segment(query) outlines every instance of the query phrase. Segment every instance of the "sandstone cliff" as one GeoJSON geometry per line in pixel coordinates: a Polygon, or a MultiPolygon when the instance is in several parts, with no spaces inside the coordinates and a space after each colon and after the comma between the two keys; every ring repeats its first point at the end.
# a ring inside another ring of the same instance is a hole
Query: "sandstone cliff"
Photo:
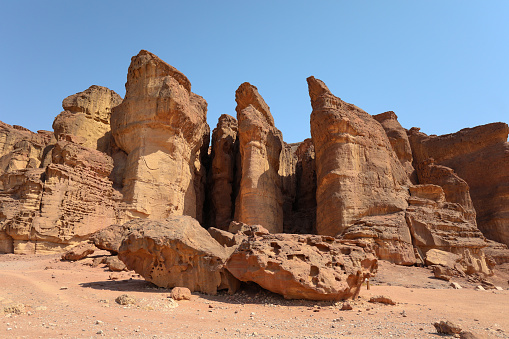
{"type": "Polygon", "coordinates": [[[180,72],[149,52],[142,50],[139,54],[133,57],[128,71],[125,100],[112,110],[111,127],[117,145],[127,153],[122,194],[128,206],[128,216],[156,219],[164,219],[170,215],[190,215],[201,221],[204,198],[205,172],[202,161],[208,147],[209,129],[206,119],[207,104],[203,98],[191,92],[191,82],[180,72]]]}
{"type": "Polygon", "coordinates": [[[508,125],[504,123],[494,123],[486,125],[464,129],[456,133],[439,136],[428,136],[414,128],[409,132],[413,155],[416,166],[432,157],[437,165],[442,165],[450,168],[469,185],[472,202],[477,216],[477,223],[479,228],[488,238],[502,243],[509,244],[509,170],[509,144],[507,140],[509,129],[508,125]]]}
{"type": "Polygon", "coordinates": [[[323,82],[313,77],[308,77],[308,85],[313,111],[311,115],[311,132],[316,154],[317,192],[317,234],[334,235],[340,233],[358,219],[365,216],[389,214],[404,210],[407,206],[408,186],[410,182],[404,168],[396,156],[384,130],[381,125],[366,112],[353,105],[349,104],[334,96],[323,82]]]}
{"type": "Polygon", "coordinates": [[[283,145],[282,133],[274,126],[274,122],[268,106],[258,92],[256,87],[244,82],[236,91],[239,148],[241,159],[241,180],[235,208],[235,220],[250,224],[259,224],[267,228],[270,232],[278,233],[283,231],[283,199],[281,189],[281,181],[279,173],[280,157],[283,145]]]}

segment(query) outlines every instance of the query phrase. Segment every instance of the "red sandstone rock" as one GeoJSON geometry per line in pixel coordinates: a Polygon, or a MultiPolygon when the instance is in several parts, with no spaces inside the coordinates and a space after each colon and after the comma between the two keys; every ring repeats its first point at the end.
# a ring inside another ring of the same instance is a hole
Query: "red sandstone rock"
{"type": "Polygon", "coordinates": [[[219,117],[217,126],[214,130],[212,136],[212,151],[211,155],[212,161],[212,184],[211,191],[212,209],[214,213],[214,220],[213,225],[218,228],[223,230],[227,229],[234,215],[235,200],[238,189],[235,185],[236,165],[238,153],[238,124],[236,119],[228,115],[224,114],[219,117]]]}
{"type": "Polygon", "coordinates": [[[405,170],[396,156],[383,128],[372,116],[355,106],[347,103],[334,96],[322,81],[310,76],[308,80],[309,92],[313,109],[311,116],[311,132],[316,153],[317,193],[317,230],[319,234],[336,235],[362,217],[367,216],[389,214],[404,210],[407,205],[406,201],[408,194],[405,188],[410,183],[405,170]]]}
{"type": "Polygon", "coordinates": [[[171,215],[189,215],[201,221],[204,201],[205,170],[202,159],[207,153],[209,134],[209,128],[206,122],[207,103],[203,98],[191,92],[191,84],[183,74],[148,51],[143,50],[132,58],[128,73],[125,99],[121,104],[113,109],[111,120],[112,133],[118,146],[128,154],[125,167],[123,192],[124,200],[127,204],[129,217],[139,217],[155,219],[163,219],[171,215]]]}
{"type": "Polygon", "coordinates": [[[281,132],[275,128],[272,116],[267,105],[259,94],[256,87],[244,82],[236,92],[239,147],[241,158],[241,168],[242,174],[235,209],[235,220],[250,224],[259,224],[265,227],[271,232],[276,233],[283,231],[283,199],[281,189],[281,180],[279,175],[280,155],[283,144],[281,132]]]}
{"type": "Polygon", "coordinates": [[[227,262],[226,267],[235,277],[242,281],[253,281],[268,290],[282,295],[288,299],[337,300],[353,298],[358,295],[362,282],[376,271],[377,261],[373,254],[367,253],[360,247],[345,244],[335,238],[323,236],[281,234],[260,234],[251,236],[240,244],[227,262]]]}
{"type": "Polygon", "coordinates": [[[473,221],[469,220],[462,205],[445,201],[445,194],[440,186],[432,185],[418,185],[410,187],[409,206],[406,211],[406,217],[412,236],[414,246],[426,256],[428,251],[434,251],[439,250],[452,253],[461,257],[460,264],[464,272],[470,274],[479,272],[488,275],[492,274],[482,249],[487,246],[486,240],[473,221]]]}
{"type": "Polygon", "coordinates": [[[456,133],[439,136],[428,136],[414,128],[410,130],[409,136],[413,152],[414,162],[418,164],[424,162],[429,158],[433,158],[436,164],[446,166],[454,170],[457,175],[467,183],[470,188],[470,194],[477,217],[477,225],[484,235],[490,239],[509,245],[509,170],[509,144],[507,140],[509,132],[509,126],[504,123],[494,123],[486,125],[464,129],[456,133]]]}
{"type": "Polygon", "coordinates": [[[224,264],[228,258],[228,254],[224,247],[214,240],[206,230],[194,219],[188,216],[173,216],[161,221],[141,219],[132,220],[123,226],[129,230],[120,247],[118,256],[130,270],[134,270],[148,281],[165,288],[182,287],[188,287],[192,292],[197,291],[209,294],[216,294],[218,290],[225,289],[235,291],[238,286],[236,280],[224,268],[224,264]]]}

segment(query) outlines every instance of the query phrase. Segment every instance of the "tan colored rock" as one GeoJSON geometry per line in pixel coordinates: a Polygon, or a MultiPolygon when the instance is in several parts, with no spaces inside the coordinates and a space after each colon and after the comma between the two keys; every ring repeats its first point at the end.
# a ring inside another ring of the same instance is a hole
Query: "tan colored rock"
{"type": "Polygon", "coordinates": [[[241,157],[241,165],[242,173],[239,191],[236,201],[235,214],[235,220],[250,224],[260,224],[273,233],[283,232],[283,198],[281,190],[281,179],[279,175],[280,155],[283,145],[282,133],[274,125],[273,119],[268,106],[258,92],[256,87],[244,82],[236,91],[239,148],[241,157]]]}
{"type": "Polygon", "coordinates": [[[456,324],[449,321],[439,321],[441,322],[436,322],[433,324],[439,334],[443,334],[450,335],[459,334],[462,330],[460,326],[456,324]]]}
{"type": "Polygon", "coordinates": [[[272,292],[281,294],[288,299],[335,300],[354,298],[359,294],[362,282],[376,271],[377,265],[377,260],[373,254],[366,252],[360,247],[345,244],[340,240],[325,236],[282,234],[261,234],[251,236],[242,243],[231,256],[226,265],[227,269],[237,278],[242,281],[252,281],[272,292]]]}
{"type": "Polygon", "coordinates": [[[506,263],[509,263],[509,250],[507,245],[488,240],[488,246],[484,248],[483,249],[484,253],[490,258],[493,260],[494,264],[499,265],[506,263]]]}
{"type": "Polygon", "coordinates": [[[108,152],[110,148],[111,137],[110,118],[112,109],[122,102],[122,98],[115,92],[105,87],[93,85],[86,90],[70,96],[64,99],[62,103],[63,111],[56,117],[53,123],[53,127],[57,140],[61,140],[62,135],[69,134],[83,138],[83,146],[89,148],[98,150],[102,152],[108,152]]]}
{"type": "Polygon", "coordinates": [[[109,251],[115,254],[119,252],[118,251],[124,236],[125,236],[127,231],[122,225],[114,224],[97,231],[90,236],[90,241],[92,241],[97,248],[109,251]]]}
{"type": "Polygon", "coordinates": [[[487,238],[509,245],[509,170],[509,144],[507,140],[509,132],[509,126],[504,123],[494,123],[472,128],[463,129],[456,133],[439,136],[428,136],[415,128],[411,129],[409,135],[414,157],[414,162],[421,163],[432,157],[436,164],[451,168],[461,179],[465,180],[470,188],[470,194],[477,216],[477,224],[479,228],[487,238]]]}
{"type": "Polygon", "coordinates": [[[119,256],[109,256],[111,257],[106,257],[102,263],[106,264],[109,269],[114,272],[127,271],[127,267],[126,266],[118,257],[119,256]]]}
{"type": "Polygon", "coordinates": [[[188,79],[176,69],[149,52],[143,50],[132,58],[128,73],[125,99],[121,104],[113,109],[111,120],[112,133],[118,146],[128,154],[125,168],[123,194],[128,207],[128,216],[156,219],[163,219],[171,215],[189,215],[201,220],[203,211],[205,175],[202,158],[207,155],[209,128],[206,122],[207,104],[203,98],[191,92],[191,85],[188,79]]]}
{"type": "Polygon", "coordinates": [[[55,139],[50,131],[40,131],[34,133],[27,129],[16,125],[12,126],[0,121],[0,175],[5,172],[9,172],[29,168],[38,168],[44,160],[46,154],[55,142],[55,139]]]}
{"type": "MultiPolygon", "coordinates": [[[[414,246],[424,253],[429,263],[430,261],[428,254],[446,252],[457,255],[461,258],[459,269],[468,274],[481,273],[488,275],[492,274],[482,249],[487,246],[486,240],[473,221],[469,220],[464,208],[460,204],[445,202],[445,195],[441,187],[431,184],[410,186],[409,206],[406,211],[406,219],[411,231],[414,246]]],[[[432,264],[441,264],[433,260],[432,264]]],[[[458,267],[447,265],[458,269],[458,267]]]]}
{"type": "Polygon", "coordinates": [[[171,292],[169,297],[177,301],[186,300],[191,300],[191,296],[192,296],[191,292],[188,288],[184,287],[174,287],[171,292]]]}
{"type": "Polygon", "coordinates": [[[126,265],[128,269],[133,270],[147,280],[158,286],[166,288],[181,287],[188,287],[192,292],[196,291],[211,294],[216,294],[218,290],[224,289],[237,290],[236,280],[224,268],[224,264],[228,258],[226,249],[212,238],[208,232],[194,219],[188,216],[173,216],[161,221],[138,219],[132,220],[123,226],[130,230],[123,241],[119,251],[119,257],[126,265]]]}
{"type": "Polygon", "coordinates": [[[413,159],[411,147],[406,130],[401,126],[397,119],[397,115],[392,111],[388,111],[374,116],[372,117],[381,124],[385,131],[392,147],[405,170],[412,183],[417,184],[417,180],[412,163],[413,159]]]}
{"type": "Polygon", "coordinates": [[[396,303],[390,297],[381,295],[380,296],[376,296],[372,297],[368,300],[368,302],[375,303],[379,303],[389,305],[396,305],[396,303]]]}
{"type": "MultiPolygon", "coordinates": [[[[112,184],[108,177],[113,167],[112,160],[106,154],[64,141],[59,141],[52,151],[52,162],[46,169],[24,170],[2,175],[5,190],[0,196],[12,210],[8,212],[1,212],[6,216],[3,227],[8,235],[13,238],[13,253],[47,253],[64,251],[69,247],[87,239],[90,234],[108,225],[116,222],[119,217],[117,206],[121,196],[112,188],[112,184]]],[[[0,209],[5,210],[3,205],[0,209]]]]}
{"type": "Polygon", "coordinates": [[[336,235],[362,217],[395,213],[404,210],[407,206],[408,193],[405,187],[410,184],[408,177],[393,149],[382,126],[367,113],[355,106],[347,103],[334,96],[323,82],[313,77],[308,77],[308,85],[313,111],[311,115],[311,133],[316,153],[317,193],[317,230],[319,234],[336,235]]]}
{"type": "Polygon", "coordinates": [[[412,242],[412,238],[406,221],[404,212],[399,212],[393,214],[364,217],[358,220],[341,234],[341,238],[346,239],[357,239],[356,242],[362,244],[374,251],[379,259],[386,260],[393,263],[401,265],[412,265],[416,263],[416,259],[412,242]]]}
{"type": "Polygon", "coordinates": [[[61,259],[65,261],[77,261],[82,259],[95,252],[97,249],[93,244],[85,242],[73,247],[66,252],[62,255],[61,259]]]}
{"type": "Polygon", "coordinates": [[[457,254],[437,249],[432,249],[427,251],[425,261],[427,265],[431,265],[447,267],[453,268],[458,263],[461,261],[461,256],[457,254]]]}
{"type": "Polygon", "coordinates": [[[228,115],[224,114],[218,119],[218,123],[212,134],[212,151],[211,155],[212,161],[212,182],[211,195],[213,216],[214,220],[213,225],[217,228],[226,230],[233,218],[235,205],[236,194],[239,188],[235,187],[236,181],[236,166],[238,154],[238,124],[236,119],[228,115]]]}
{"type": "Polygon", "coordinates": [[[438,265],[435,265],[431,267],[435,278],[447,281],[450,281],[455,274],[454,270],[451,268],[438,265]]]}

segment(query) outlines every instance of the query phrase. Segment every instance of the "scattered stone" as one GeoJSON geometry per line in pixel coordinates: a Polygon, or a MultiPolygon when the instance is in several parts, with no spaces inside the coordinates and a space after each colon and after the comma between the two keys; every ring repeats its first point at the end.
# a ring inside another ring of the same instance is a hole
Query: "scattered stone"
{"type": "Polygon", "coordinates": [[[459,325],[453,323],[449,321],[440,321],[439,323],[437,322],[433,324],[439,334],[443,334],[452,335],[458,334],[462,331],[459,325]]]}
{"type": "Polygon", "coordinates": [[[115,302],[121,305],[132,305],[136,304],[136,300],[134,297],[127,294],[122,294],[124,295],[121,295],[115,299],[115,302]]]}
{"type": "Polygon", "coordinates": [[[450,285],[452,287],[455,289],[462,289],[462,287],[459,283],[455,282],[451,282],[450,285]]]}
{"type": "Polygon", "coordinates": [[[348,310],[352,310],[353,308],[350,303],[346,302],[344,302],[341,308],[342,311],[348,310]]]}
{"type": "Polygon", "coordinates": [[[25,313],[25,305],[21,303],[19,303],[17,304],[5,307],[3,308],[4,313],[9,314],[13,314],[20,315],[25,313]]]}
{"type": "Polygon", "coordinates": [[[369,299],[369,302],[374,303],[380,303],[388,305],[396,305],[396,304],[390,297],[384,296],[374,296],[369,299]]]}
{"type": "Polygon", "coordinates": [[[191,300],[191,292],[188,288],[184,287],[176,287],[174,288],[173,288],[170,294],[170,298],[171,298],[178,301],[185,300],[191,300]]]}

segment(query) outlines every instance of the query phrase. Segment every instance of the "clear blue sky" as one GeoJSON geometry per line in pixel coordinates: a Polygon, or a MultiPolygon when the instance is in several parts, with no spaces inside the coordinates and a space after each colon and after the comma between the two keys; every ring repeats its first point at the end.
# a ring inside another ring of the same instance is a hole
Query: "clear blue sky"
{"type": "Polygon", "coordinates": [[[105,86],[124,96],[127,71],[131,57],[143,49],[149,50],[184,73],[191,81],[193,91],[208,100],[208,123],[213,129],[220,114],[235,115],[234,92],[241,83],[247,81],[255,85],[270,107],[276,123],[287,142],[298,142],[310,136],[309,125],[310,106],[306,78],[311,75],[323,80],[335,95],[373,114],[394,110],[405,128],[417,126],[427,134],[446,134],[463,128],[499,121],[509,122],[509,1],[295,1],[67,1],[0,1],[0,62],[2,69],[0,80],[0,120],[35,130],[50,129],[54,118],[62,110],[61,103],[66,96],[82,91],[94,84],[105,86]]]}

